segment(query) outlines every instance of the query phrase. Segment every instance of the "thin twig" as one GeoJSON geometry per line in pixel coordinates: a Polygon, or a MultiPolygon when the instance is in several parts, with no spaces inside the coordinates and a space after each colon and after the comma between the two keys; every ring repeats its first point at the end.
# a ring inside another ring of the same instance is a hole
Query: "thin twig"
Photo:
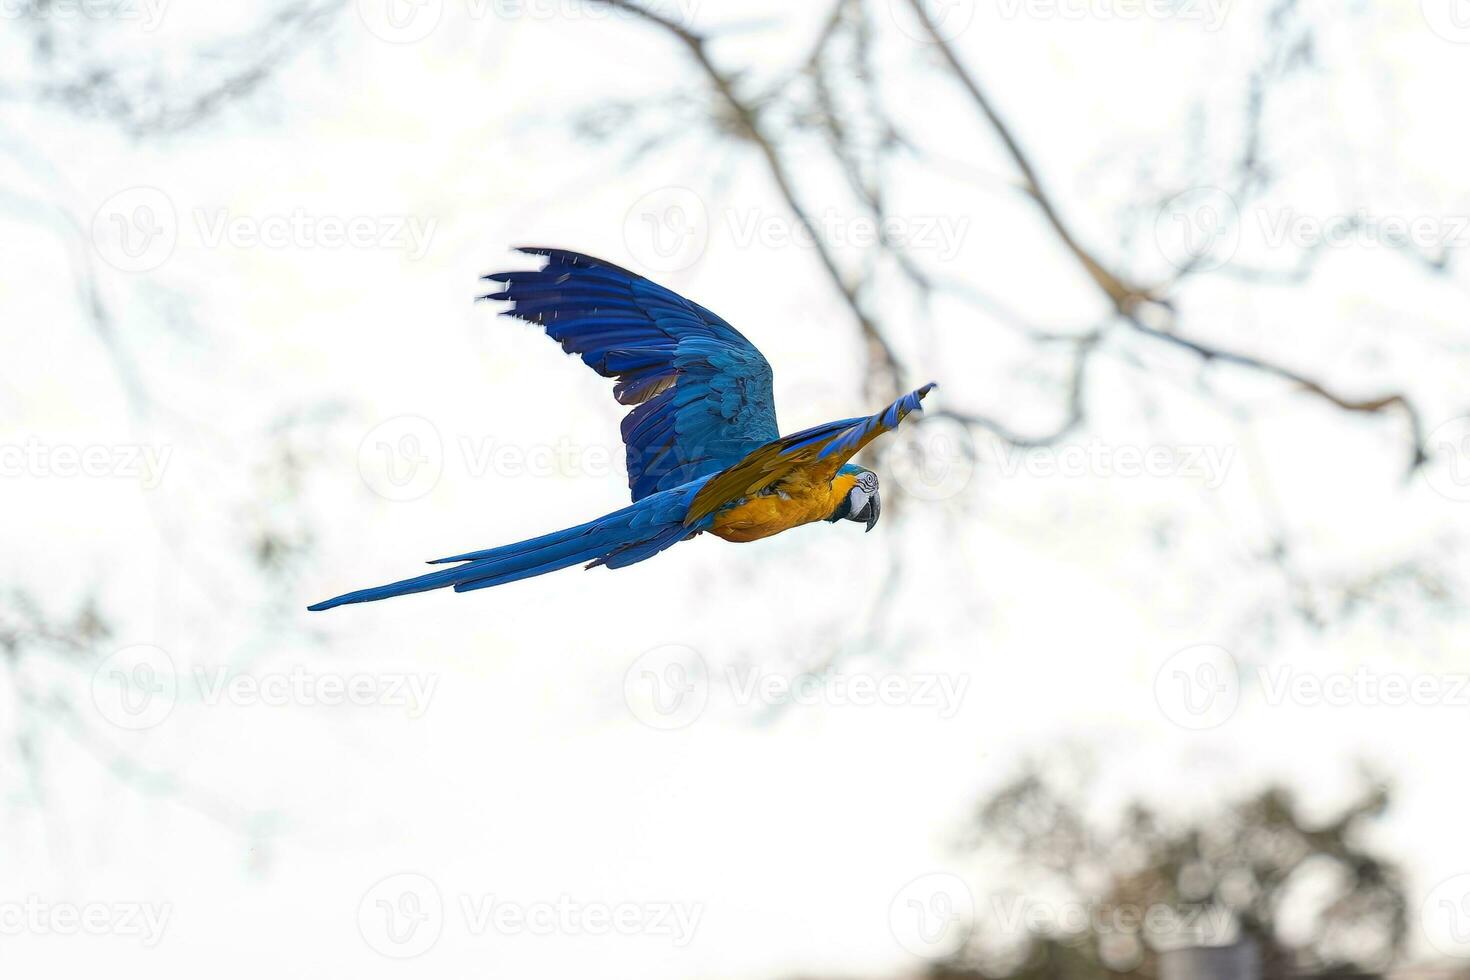
{"type": "Polygon", "coordinates": [[[1081,245],[1043,185],[1027,155],[980,85],[929,16],[922,0],[909,0],[910,5],[949,68],[994,130],[1026,182],[1026,189],[1064,245],[1070,250],[1098,287],[1104,292],[1121,318],[1143,335],[1193,351],[1207,360],[1229,363],[1282,378],[1346,411],[1374,414],[1400,408],[1406,416],[1411,430],[1412,448],[1409,470],[1411,474],[1426,461],[1420,415],[1408,397],[1397,392],[1362,400],[1342,396],[1318,382],[1284,366],[1249,355],[1223,350],[1181,336],[1175,328],[1177,317],[1174,306],[1151,291],[1127,282],[1081,245]],[[1163,328],[1146,325],[1138,314],[1145,306],[1164,313],[1168,324],[1163,328]]]}
{"type": "Polygon", "coordinates": [[[869,392],[885,398],[902,390],[904,371],[886,337],[861,302],[856,288],[842,273],[828,245],[818,232],[800,200],[784,163],[771,140],[763,132],[757,110],[734,90],[733,80],[714,64],[708,53],[705,38],[679,23],[629,0],[596,0],[610,7],[623,10],[661,28],[682,42],[732,113],[742,135],[758,147],[770,174],[788,208],[808,233],[829,279],[838,290],[858,324],[868,355],[870,383],[877,377],[888,391],[869,392]]]}

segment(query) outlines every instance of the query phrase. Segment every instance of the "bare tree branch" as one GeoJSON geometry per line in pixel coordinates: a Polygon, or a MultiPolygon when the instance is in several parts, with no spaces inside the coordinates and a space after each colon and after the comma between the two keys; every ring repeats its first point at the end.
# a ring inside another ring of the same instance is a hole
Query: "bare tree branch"
{"type": "Polygon", "coordinates": [[[1348,398],[1287,367],[1260,358],[1217,348],[1180,336],[1175,329],[1177,318],[1174,306],[1151,291],[1131,283],[1114,272],[1079,243],[1008,125],[1002,120],[992,102],[931,19],[921,0],[909,0],[910,6],[960,85],[965,89],[1002,142],[1026,182],[1027,192],[1036,202],[1055,233],[1113,305],[1119,316],[1139,333],[1192,351],[1207,360],[1229,363],[1288,380],[1345,411],[1374,414],[1400,408],[1407,417],[1412,443],[1409,470],[1410,475],[1427,460],[1423,445],[1423,429],[1419,413],[1407,396],[1398,392],[1363,400],[1348,398]],[[1139,314],[1144,306],[1163,313],[1167,322],[1159,328],[1145,324],[1139,314]]]}
{"type": "Polygon", "coordinates": [[[787,168],[773,142],[763,130],[758,110],[736,92],[732,79],[715,65],[708,52],[706,39],[673,20],[627,0],[596,0],[608,6],[626,11],[659,27],[682,42],[733,116],[741,134],[758,148],[770,174],[788,208],[810,236],[824,269],[856,320],[866,349],[869,369],[868,390],[883,399],[899,392],[904,386],[904,371],[887,338],[863,304],[856,288],[841,271],[833,254],[811,220],[795,189],[787,168]]]}

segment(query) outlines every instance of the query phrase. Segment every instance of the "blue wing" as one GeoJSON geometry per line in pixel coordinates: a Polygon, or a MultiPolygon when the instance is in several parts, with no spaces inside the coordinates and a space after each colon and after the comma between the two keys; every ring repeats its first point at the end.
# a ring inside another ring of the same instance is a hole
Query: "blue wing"
{"type": "Polygon", "coordinates": [[[483,278],[504,284],[502,290],[482,298],[510,301],[506,314],[543,326],[548,335],[603,376],[618,379],[613,394],[620,404],[635,406],[621,424],[633,501],[719,471],[779,436],[772,393],[772,374],[768,362],[746,338],[714,313],[641,276],[593,257],[562,250],[534,247],[517,250],[548,258],[540,271],[494,273],[483,278]]]}

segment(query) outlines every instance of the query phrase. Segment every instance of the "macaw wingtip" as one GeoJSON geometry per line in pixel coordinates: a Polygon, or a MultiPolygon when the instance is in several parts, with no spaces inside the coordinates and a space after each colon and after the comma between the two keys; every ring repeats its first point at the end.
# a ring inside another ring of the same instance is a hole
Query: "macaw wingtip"
{"type": "Polygon", "coordinates": [[[549,260],[556,249],[548,246],[526,245],[517,245],[512,247],[512,250],[523,254],[539,256],[549,260]]]}

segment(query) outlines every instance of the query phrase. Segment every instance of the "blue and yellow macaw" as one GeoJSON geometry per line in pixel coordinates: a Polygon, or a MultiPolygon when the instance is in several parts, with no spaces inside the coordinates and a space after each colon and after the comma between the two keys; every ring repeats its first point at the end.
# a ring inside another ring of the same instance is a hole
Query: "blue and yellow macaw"
{"type": "Polygon", "coordinates": [[[714,313],[630,271],[582,254],[549,248],[522,248],[548,260],[540,271],[491,274],[483,278],[504,284],[502,290],[481,298],[512,303],[504,313],[538,325],[602,376],[617,379],[613,394],[622,405],[634,406],[621,423],[633,505],[584,524],[512,544],[435,560],[455,567],[342,595],[308,607],[318,610],[452,586],[457,593],[487,588],[586,562],[615,569],[634,564],[705,531],[729,541],[749,542],[815,521],[852,520],[873,528],[881,512],[877,474],[847,460],[916,409],[934,384],[926,384],[871,416],[840,420],[781,437],[777,429],[770,364],[748,340],[714,313]]]}

